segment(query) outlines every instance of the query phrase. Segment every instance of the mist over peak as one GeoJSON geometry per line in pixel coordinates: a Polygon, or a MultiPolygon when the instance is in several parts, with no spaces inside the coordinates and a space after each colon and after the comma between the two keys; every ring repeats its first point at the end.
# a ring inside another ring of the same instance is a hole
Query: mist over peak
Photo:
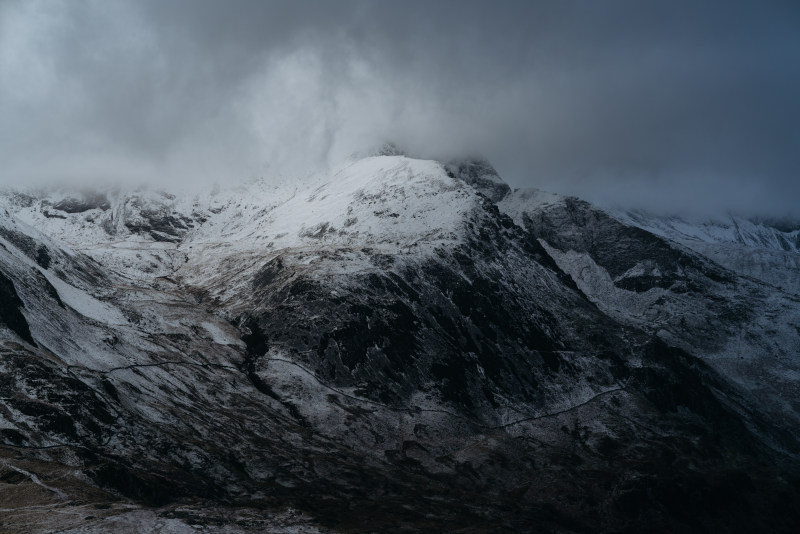
{"type": "Polygon", "coordinates": [[[797,213],[800,109],[795,95],[800,93],[800,10],[792,2],[775,2],[766,7],[740,1],[700,5],[690,2],[637,3],[617,0],[597,7],[573,3],[489,2],[343,2],[171,1],[55,3],[0,1],[0,182],[8,184],[100,182],[205,185],[262,177],[288,179],[319,171],[387,138],[417,156],[445,161],[468,154],[482,153],[512,187],[533,187],[626,206],[696,211],[741,210],[769,216],[797,213]]]}

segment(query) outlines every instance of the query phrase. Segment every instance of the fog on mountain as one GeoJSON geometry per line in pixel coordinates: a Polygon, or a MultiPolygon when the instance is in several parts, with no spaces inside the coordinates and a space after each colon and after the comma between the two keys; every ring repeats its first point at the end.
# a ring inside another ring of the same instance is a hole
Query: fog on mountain
{"type": "Polygon", "coordinates": [[[0,514],[1,532],[305,532],[309,533],[542,532],[787,532],[800,532],[800,224],[796,210],[798,10],[794,4],[582,2],[187,1],[49,2],[0,0],[0,514]]]}

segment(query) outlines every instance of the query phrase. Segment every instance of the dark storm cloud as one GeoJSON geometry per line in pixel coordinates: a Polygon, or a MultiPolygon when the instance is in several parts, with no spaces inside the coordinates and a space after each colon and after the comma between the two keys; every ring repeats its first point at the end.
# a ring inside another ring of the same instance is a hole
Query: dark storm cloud
{"type": "Polygon", "coordinates": [[[36,179],[141,179],[187,183],[229,180],[259,174],[301,174],[389,138],[420,155],[438,157],[479,152],[489,157],[513,186],[533,186],[585,196],[596,200],[692,209],[730,207],[761,212],[796,212],[794,199],[800,197],[800,9],[792,2],[637,2],[307,1],[303,2],[166,0],[140,1],[0,1],[0,154],[4,184],[36,179]]]}

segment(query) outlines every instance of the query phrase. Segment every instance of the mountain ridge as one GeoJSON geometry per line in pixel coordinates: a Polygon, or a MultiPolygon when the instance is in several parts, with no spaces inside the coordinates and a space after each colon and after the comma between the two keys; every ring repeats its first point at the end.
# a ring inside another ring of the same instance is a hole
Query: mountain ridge
{"type": "MultiPolygon", "coordinates": [[[[163,515],[178,503],[218,518],[221,502],[239,510],[260,509],[265,518],[281,518],[287,507],[302,510],[305,528],[347,531],[428,531],[447,527],[489,531],[657,530],[667,532],[690,528],[791,531],[799,519],[790,511],[800,498],[784,473],[797,473],[797,384],[800,305],[793,295],[741,276],[693,251],[621,221],[578,199],[502,187],[489,163],[477,161],[457,165],[390,155],[357,159],[304,184],[278,188],[257,182],[242,190],[186,199],[157,193],[71,199],[2,196],[0,270],[23,305],[16,307],[29,326],[30,340],[3,328],[3,449],[10,465],[27,465],[48,485],[111,504],[105,522],[117,517],[117,502],[132,502],[163,515]],[[46,472],[83,472],[66,486],[46,472]]],[[[52,491],[36,503],[61,501],[52,491]]]]}

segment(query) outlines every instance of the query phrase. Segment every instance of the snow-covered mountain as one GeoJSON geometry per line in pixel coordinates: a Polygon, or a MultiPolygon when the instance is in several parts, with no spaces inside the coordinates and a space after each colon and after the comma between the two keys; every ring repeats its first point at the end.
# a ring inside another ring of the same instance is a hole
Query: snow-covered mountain
{"type": "Polygon", "coordinates": [[[681,244],[744,276],[751,277],[800,295],[800,221],[745,218],[734,216],[711,218],[685,217],[661,217],[641,211],[613,210],[612,214],[620,220],[681,244]]]}
{"type": "MultiPolygon", "coordinates": [[[[365,532],[494,531],[791,531],[799,525],[800,333],[800,297],[669,233],[672,223],[607,213],[577,199],[509,188],[485,160],[440,163],[390,154],[359,159],[303,181],[272,184],[259,181],[191,197],[146,191],[6,191],[0,198],[0,366],[0,493],[9,530],[104,531],[135,520],[142,531],[218,524],[253,532],[280,530],[365,532]],[[30,514],[32,508],[73,514],[30,514]]],[[[795,235],[776,227],[773,244],[795,235]]],[[[752,240],[736,244],[740,251],[756,249],[752,240]]]]}
{"type": "MultiPolygon", "coordinates": [[[[670,344],[702,357],[731,379],[776,408],[794,405],[781,416],[797,420],[800,398],[796,393],[796,372],[800,350],[797,334],[800,296],[790,291],[781,291],[754,278],[742,276],[713,261],[717,257],[703,255],[696,251],[644,230],[640,224],[634,225],[578,199],[533,191],[516,191],[499,203],[499,207],[540,240],[559,267],[571,276],[583,293],[605,313],[622,322],[638,326],[670,344]]],[[[741,243],[736,250],[740,262],[745,262],[747,245],[741,243]]],[[[694,233],[708,232],[708,226],[700,226],[694,233]]],[[[784,276],[791,279],[791,272],[783,272],[784,276]]]]}

